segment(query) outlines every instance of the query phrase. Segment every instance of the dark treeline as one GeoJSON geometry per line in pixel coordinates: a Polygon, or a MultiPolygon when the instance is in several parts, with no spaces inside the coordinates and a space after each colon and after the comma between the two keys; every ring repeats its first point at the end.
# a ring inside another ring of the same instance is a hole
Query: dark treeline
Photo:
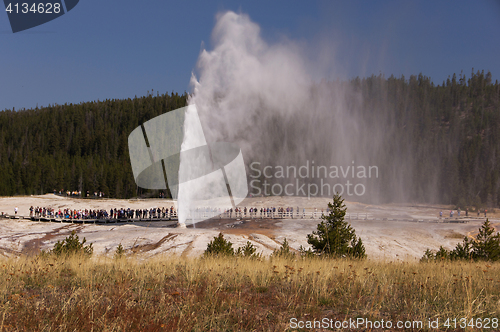
{"type": "MultiPolygon", "coordinates": [[[[482,206],[500,206],[500,163],[496,161],[500,154],[500,84],[492,81],[491,73],[473,72],[469,79],[462,74],[454,75],[441,84],[435,85],[430,78],[420,74],[409,78],[376,76],[339,83],[350,85],[350,90],[362,96],[362,104],[355,107],[366,123],[383,123],[391,130],[380,146],[385,160],[375,160],[381,171],[381,180],[377,189],[389,200],[398,200],[390,193],[399,178],[404,178],[404,186],[408,188],[405,199],[410,201],[482,206]],[[399,170],[390,156],[412,165],[399,170]]],[[[187,95],[169,94],[122,100],[110,100],[16,111],[0,111],[0,195],[37,194],[61,190],[102,191],[108,197],[125,198],[145,194],[135,185],[128,155],[128,136],[137,126],[158,115],[186,105],[187,95]]]]}
{"type": "Polygon", "coordinates": [[[0,111],[0,195],[39,194],[61,190],[80,191],[86,193],[103,192],[106,197],[125,198],[143,194],[147,194],[135,185],[128,153],[128,136],[132,130],[146,121],[160,114],[185,106],[188,94],[181,95],[169,94],[122,100],[111,100],[83,103],[76,105],[58,105],[34,109],[14,111],[0,111]]]}
{"type": "MultiPolygon", "coordinates": [[[[500,162],[496,160],[500,155],[500,86],[498,81],[493,82],[491,73],[473,72],[468,80],[464,74],[454,75],[440,85],[435,86],[430,78],[422,75],[412,76],[408,79],[391,77],[387,79],[379,77],[351,81],[362,93],[366,109],[378,110],[372,116],[383,117],[394,136],[386,141],[383,148],[395,156],[404,156],[411,164],[411,171],[404,175],[412,178],[405,181],[407,200],[422,202],[453,204],[463,207],[472,205],[478,207],[487,206],[494,207],[500,205],[500,162]]],[[[394,177],[403,175],[399,169],[383,173],[387,183],[395,181],[394,177]]],[[[389,185],[385,190],[392,190],[389,185]]],[[[381,171],[384,164],[381,160],[381,171]]]]}

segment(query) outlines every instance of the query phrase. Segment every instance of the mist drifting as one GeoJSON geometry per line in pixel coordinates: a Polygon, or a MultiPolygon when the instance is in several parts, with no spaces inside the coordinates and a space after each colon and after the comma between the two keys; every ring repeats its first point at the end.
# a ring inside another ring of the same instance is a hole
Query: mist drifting
{"type": "MultiPolygon", "coordinates": [[[[207,142],[227,141],[237,143],[242,149],[248,176],[250,194],[257,194],[256,186],[262,188],[265,179],[271,183],[290,184],[288,194],[303,195],[297,188],[303,185],[316,184],[318,189],[317,196],[333,195],[333,185],[342,184],[346,199],[370,202],[406,201],[411,198],[412,184],[416,182],[413,173],[414,157],[410,152],[411,140],[395,141],[395,133],[404,131],[399,120],[395,119],[392,105],[384,97],[387,91],[377,91],[380,95],[376,103],[367,104],[359,80],[343,82],[328,77],[319,81],[309,73],[316,65],[305,56],[306,52],[300,44],[290,40],[271,43],[265,41],[261,36],[259,26],[246,15],[227,12],[218,15],[212,35],[213,49],[201,51],[197,64],[197,74],[191,77],[193,91],[188,103],[196,104],[207,142]],[[365,190],[362,195],[347,195],[345,184],[348,180],[352,184],[362,184],[365,190]],[[300,176],[292,171],[306,165],[310,170],[307,177],[300,176]],[[367,176],[369,166],[377,168],[377,176],[367,176]],[[317,174],[312,166],[324,166],[317,174]],[[338,177],[331,176],[336,166],[338,177]],[[279,174],[280,169],[286,171],[288,166],[289,173],[279,174]],[[331,190],[327,194],[325,183],[329,184],[331,190]],[[272,174],[273,178],[266,178],[266,174],[272,174]],[[328,175],[323,177],[325,167],[328,175]],[[261,171],[267,166],[267,173],[261,171]]],[[[333,62],[327,64],[332,68],[345,65],[333,62]]],[[[434,191],[429,186],[428,193],[431,198],[434,191]]],[[[274,194],[268,189],[267,194],[274,194]]]]}

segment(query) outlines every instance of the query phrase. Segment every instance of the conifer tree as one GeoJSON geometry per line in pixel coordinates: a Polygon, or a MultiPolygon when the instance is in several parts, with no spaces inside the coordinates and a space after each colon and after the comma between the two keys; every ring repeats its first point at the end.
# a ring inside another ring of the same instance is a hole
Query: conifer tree
{"type": "Polygon", "coordinates": [[[217,256],[234,256],[235,254],[234,249],[231,242],[225,239],[223,233],[218,233],[220,234],[207,244],[207,248],[204,253],[204,257],[217,256]]]}
{"type": "Polygon", "coordinates": [[[349,223],[344,220],[347,209],[341,196],[338,193],[333,196],[333,202],[328,204],[330,214],[322,216],[323,221],[317,226],[317,230],[312,233],[307,235],[308,242],[312,247],[314,252],[318,255],[336,257],[341,257],[362,258],[366,257],[364,246],[361,239],[356,236],[355,231],[349,223]]]}
{"type": "Polygon", "coordinates": [[[495,261],[500,260],[500,233],[494,234],[494,229],[488,219],[486,220],[479,230],[479,232],[473,245],[473,252],[472,254],[474,258],[482,260],[488,260],[495,261]]]}

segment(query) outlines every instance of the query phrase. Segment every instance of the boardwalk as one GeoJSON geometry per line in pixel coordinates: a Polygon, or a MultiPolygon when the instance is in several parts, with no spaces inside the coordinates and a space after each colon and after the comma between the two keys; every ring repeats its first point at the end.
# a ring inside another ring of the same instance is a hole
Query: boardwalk
{"type": "MultiPolygon", "coordinates": [[[[81,224],[97,224],[120,223],[149,222],[171,222],[174,226],[178,221],[178,215],[175,213],[170,216],[162,217],[134,218],[100,218],[96,219],[76,218],[59,218],[52,216],[38,216],[34,217],[24,216],[2,215],[0,218],[20,220],[28,220],[38,222],[76,223],[81,224]]],[[[285,212],[281,213],[277,212],[263,213],[258,212],[250,214],[227,212],[219,214],[212,212],[205,212],[195,213],[194,220],[221,219],[294,219],[298,220],[303,219],[321,219],[323,213],[315,211],[293,213],[285,212]]],[[[395,217],[391,218],[382,218],[366,213],[353,213],[351,214],[346,214],[345,219],[347,221],[365,220],[366,221],[393,221],[439,223],[466,223],[474,221],[483,221],[487,218],[456,217],[452,218],[435,218],[417,219],[399,218],[395,217]]],[[[189,222],[191,218],[186,219],[189,222]]]]}

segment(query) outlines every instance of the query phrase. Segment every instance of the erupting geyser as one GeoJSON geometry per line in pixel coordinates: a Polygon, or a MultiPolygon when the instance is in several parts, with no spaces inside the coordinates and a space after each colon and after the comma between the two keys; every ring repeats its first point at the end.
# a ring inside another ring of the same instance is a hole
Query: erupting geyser
{"type": "MultiPolygon", "coordinates": [[[[331,188],[340,182],[343,186],[348,181],[358,188],[361,196],[346,196],[346,199],[375,203],[407,199],[417,155],[410,154],[407,142],[393,140],[400,127],[393,115],[394,105],[381,98],[376,102],[367,104],[356,80],[349,82],[338,81],[333,77],[324,77],[322,73],[339,73],[346,64],[335,62],[334,52],[326,51],[317,45],[305,45],[289,39],[267,42],[262,38],[259,26],[246,15],[229,11],[218,15],[212,34],[213,50],[203,50],[199,56],[196,73],[192,75],[191,82],[193,89],[189,102],[196,105],[207,143],[222,141],[232,142],[241,147],[245,160],[247,171],[252,163],[257,162],[262,168],[279,166],[297,168],[307,163],[328,167],[332,165],[347,167],[354,164],[365,168],[376,167],[381,173],[375,177],[352,177],[350,172],[345,178],[316,178],[297,175],[292,178],[268,178],[264,174],[258,179],[252,178],[254,186],[262,185],[265,179],[283,188],[292,182],[297,189],[310,184],[322,188],[326,180],[331,188]],[[315,49],[321,54],[314,58],[310,49],[315,49]]],[[[389,91],[373,91],[382,96],[389,91]]],[[[433,189],[429,188],[429,196],[433,196],[433,189]]],[[[428,174],[437,178],[438,174],[428,174]]]]}
{"type": "Polygon", "coordinates": [[[204,134],[195,105],[189,105],[186,110],[184,124],[184,137],[180,153],[178,208],[179,226],[184,227],[189,219],[194,226],[196,222],[204,220],[206,216],[203,212],[210,208],[210,216],[215,212],[221,213],[228,209],[233,208],[245,198],[248,192],[243,156],[239,148],[234,144],[219,142],[208,145],[205,139],[204,134]]]}
{"type": "MultiPolygon", "coordinates": [[[[361,87],[370,88],[369,84],[359,84],[359,79],[343,82],[311,74],[343,67],[333,62],[319,65],[308,57],[304,46],[287,39],[272,43],[265,42],[260,33],[260,28],[245,15],[227,12],[219,15],[212,34],[213,51],[203,50],[199,56],[196,73],[190,78],[193,89],[186,108],[169,112],[145,123],[144,130],[136,129],[129,137],[130,154],[136,183],[143,188],[165,189],[167,181],[173,198],[178,200],[179,225],[194,224],[207,216],[201,212],[210,210],[210,216],[236,206],[247,196],[249,187],[245,169],[252,170],[252,190],[267,181],[277,188],[290,188],[290,183],[294,183],[296,195],[305,196],[301,188],[318,188],[317,192],[322,192],[325,187],[338,188],[340,183],[358,190],[356,196],[347,195],[345,199],[376,203],[394,201],[406,201],[411,188],[417,156],[408,147],[412,142],[393,139],[407,119],[395,119],[394,105],[383,98],[376,98],[367,103],[363,96],[378,95],[383,96],[390,91],[381,82],[379,91],[361,91],[361,87]],[[265,170],[274,169],[293,170],[309,164],[331,170],[333,164],[342,170],[351,169],[356,165],[356,172],[329,173],[322,177],[297,173],[287,177],[274,175],[271,180],[265,170]],[[373,178],[360,170],[377,170],[373,178]],[[149,140],[150,148],[144,143],[143,130],[149,140]],[[262,168],[262,172],[249,167],[253,164],[262,168]]],[[[432,187],[426,187],[430,198],[435,193],[432,187]]],[[[437,179],[431,183],[438,183],[439,174],[426,174],[437,179]]]]}
{"type": "Polygon", "coordinates": [[[206,155],[201,154],[189,159],[182,155],[182,152],[199,147],[203,147],[207,145],[195,105],[191,105],[186,109],[186,113],[184,123],[184,138],[181,147],[181,152],[179,172],[179,182],[184,184],[179,187],[178,198],[178,210],[179,226],[184,227],[189,215],[189,210],[195,208],[193,206],[195,194],[200,189],[200,185],[203,185],[200,180],[189,180],[192,174],[198,171],[199,168],[203,167],[211,161],[205,159],[206,155]]]}

